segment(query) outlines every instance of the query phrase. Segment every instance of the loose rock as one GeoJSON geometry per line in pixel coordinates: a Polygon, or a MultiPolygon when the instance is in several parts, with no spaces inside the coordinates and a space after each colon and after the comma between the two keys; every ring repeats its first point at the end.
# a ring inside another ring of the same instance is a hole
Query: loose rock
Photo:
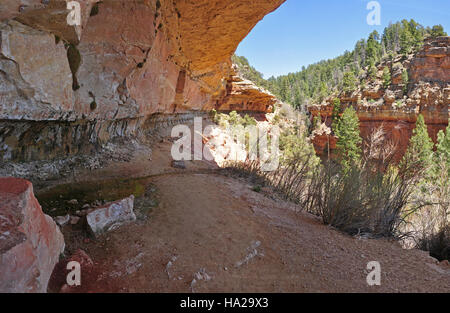
{"type": "Polygon", "coordinates": [[[79,222],[80,218],[81,217],[75,216],[71,216],[70,220],[70,224],[73,225],[75,225],[79,222]]]}
{"type": "Polygon", "coordinates": [[[109,231],[117,228],[126,222],[135,221],[136,217],[133,210],[134,204],[134,196],[132,195],[125,199],[104,205],[103,207],[98,208],[92,212],[87,215],[87,222],[89,227],[92,232],[96,236],[109,231]]]}
{"type": "Polygon", "coordinates": [[[70,220],[70,215],[68,214],[64,216],[59,216],[55,218],[55,222],[60,226],[64,226],[68,224],[70,220]]]}

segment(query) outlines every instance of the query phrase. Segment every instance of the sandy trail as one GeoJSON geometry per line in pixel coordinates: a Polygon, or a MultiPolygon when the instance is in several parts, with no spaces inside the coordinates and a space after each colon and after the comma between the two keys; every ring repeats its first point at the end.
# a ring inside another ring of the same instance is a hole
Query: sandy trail
{"type": "MultiPolygon", "coordinates": [[[[425,252],[414,250],[403,250],[398,244],[384,240],[372,240],[352,238],[324,225],[315,217],[305,213],[295,213],[300,209],[290,203],[269,198],[263,194],[252,191],[252,186],[242,180],[215,174],[180,173],[176,175],[165,175],[153,178],[151,182],[158,190],[158,206],[150,211],[147,219],[123,227],[95,240],[76,244],[89,254],[95,263],[94,268],[87,271],[81,287],[76,291],[93,292],[101,291],[114,292],[448,292],[450,288],[450,269],[435,265],[425,252]],[[381,286],[369,287],[366,282],[368,261],[377,261],[381,263],[382,275],[381,286]]],[[[64,271],[57,273],[51,286],[55,292],[60,288],[64,271]]]]}

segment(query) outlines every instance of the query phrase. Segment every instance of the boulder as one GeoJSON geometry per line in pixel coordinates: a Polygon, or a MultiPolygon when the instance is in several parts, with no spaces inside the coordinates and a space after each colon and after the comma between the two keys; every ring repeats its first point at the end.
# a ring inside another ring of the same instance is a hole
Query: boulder
{"type": "Polygon", "coordinates": [[[122,200],[110,203],[98,208],[87,215],[87,222],[89,227],[92,232],[96,236],[109,231],[115,229],[125,223],[137,220],[133,210],[134,202],[134,197],[132,194],[131,196],[122,200]]]}
{"type": "Polygon", "coordinates": [[[17,293],[26,293],[33,292],[42,293],[47,291],[47,287],[52,271],[65,247],[63,236],[52,218],[44,214],[38,202],[33,193],[32,183],[23,179],[11,178],[0,178],[0,292],[17,293]]]}

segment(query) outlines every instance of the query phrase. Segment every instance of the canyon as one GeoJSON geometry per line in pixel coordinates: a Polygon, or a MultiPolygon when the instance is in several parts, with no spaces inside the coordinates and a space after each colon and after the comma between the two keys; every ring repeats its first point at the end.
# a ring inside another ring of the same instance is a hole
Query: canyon
{"type": "MultiPolygon", "coordinates": [[[[170,164],[171,126],[190,122],[196,115],[205,119],[210,110],[249,112],[262,115],[272,112],[278,101],[274,95],[239,76],[230,59],[240,42],[263,17],[278,8],[286,0],[251,0],[233,1],[211,0],[79,0],[81,25],[67,24],[67,1],[5,0],[0,3],[0,176],[10,176],[0,180],[0,292],[72,292],[65,284],[65,264],[73,255],[88,258],[79,249],[86,250],[93,260],[87,260],[89,277],[81,288],[83,292],[227,291],[372,291],[365,282],[365,262],[381,256],[390,283],[375,291],[445,291],[449,281],[448,268],[420,251],[406,251],[388,241],[356,240],[320,224],[317,218],[302,213],[298,218],[296,206],[272,195],[254,192],[248,182],[225,176],[214,162],[186,161],[186,169],[174,169],[170,164]],[[58,227],[49,215],[66,208],[75,195],[80,205],[90,205],[94,198],[116,202],[131,195],[136,197],[137,222],[93,239],[82,230],[83,224],[58,227]],[[270,275],[260,281],[260,268],[270,275]],[[332,267],[337,261],[343,265],[338,271],[332,267]],[[326,277],[338,282],[331,286],[326,277]],[[411,272],[418,275],[411,282],[411,272]]],[[[448,37],[428,42],[420,53],[407,64],[412,79],[404,107],[394,107],[388,92],[372,86],[358,94],[342,95],[343,105],[357,105],[360,98],[383,100],[383,105],[358,108],[363,134],[375,125],[384,124],[403,150],[418,113],[424,113],[432,137],[448,123],[450,53],[448,37]]],[[[309,109],[313,116],[320,114],[327,124],[331,106],[314,106],[309,109]]],[[[326,146],[319,135],[314,141],[319,154],[326,146]]],[[[391,90],[394,94],[402,84],[394,77],[391,90]]]]}
{"type": "MultiPolygon", "coordinates": [[[[338,97],[343,109],[351,105],[356,109],[360,124],[360,130],[363,138],[368,138],[373,130],[379,127],[383,127],[387,140],[392,142],[396,147],[395,160],[400,160],[406,150],[416,122],[418,114],[422,114],[428,127],[429,136],[436,142],[438,132],[445,129],[449,123],[450,93],[450,37],[429,38],[417,54],[406,57],[399,57],[391,62],[379,64],[377,78],[371,80],[366,86],[360,86],[353,92],[342,92],[338,97]],[[391,68],[392,76],[392,82],[386,89],[382,85],[382,78],[383,70],[386,66],[391,68]],[[402,81],[402,73],[404,69],[408,72],[409,80],[407,87],[402,81]]],[[[336,149],[337,138],[323,129],[316,134],[313,140],[317,153],[323,156],[328,154],[328,147],[331,153],[336,149]]],[[[312,105],[308,109],[313,118],[320,116],[323,123],[331,128],[334,98],[329,98],[325,105],[312,105]]]]}

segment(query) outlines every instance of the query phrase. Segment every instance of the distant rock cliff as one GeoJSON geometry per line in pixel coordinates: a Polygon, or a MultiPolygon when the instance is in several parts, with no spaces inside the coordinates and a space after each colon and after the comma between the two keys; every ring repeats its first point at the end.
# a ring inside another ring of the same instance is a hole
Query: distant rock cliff
{"type": "Polygon", "coordinates": [[[228,111],[246,111],[266,113],[271,112],[278,101],[276,97],[268,91],[256,85],[251,81],[242,78],[238,73],[228,78],[225,96],[218,100],[215,106],[217,110],[228,111]]]}
{"type": "MultiPolygon", "coordinates": [[[[386,61],[379,65],[376,79],[371,79],[366,86],[360,85],[354,93],[341,93],[339,97],[342,107],[352,106],[356,109],[360,122],[361,135],[366,138],[375,127],[383,125],[388,138],[397,144],[396,160],[400,159],[406,150],[419,113],[424,116],[431,137],[435,142],[439,131],[445,129],[448,124],[450,103],[450,37],[429,38],[425,43],[424,47],[417,54],[406,57],[398,57],[392,61],[386,61]],[[384,67],[389,67],[392,74],[392,82],[387,88],[383,87],[382,76],[384,67]],[[402,79],[402,74],[405,69],[408,73],[409,78],[407,86],[402,79]]],[[[323,133],[318,133],[313,140],[317,152],[322,155],[326,155],[328,148],[328,142],[331,151],[335,150],[336,140],[334,136],[323,133]]],[[[309,110],[314,118],[320,114],[322,120],[327,126],[331,126],[332,104],[335,99],[329,98],[326,105],[318,105],[310,106],[309,110]]]]}

